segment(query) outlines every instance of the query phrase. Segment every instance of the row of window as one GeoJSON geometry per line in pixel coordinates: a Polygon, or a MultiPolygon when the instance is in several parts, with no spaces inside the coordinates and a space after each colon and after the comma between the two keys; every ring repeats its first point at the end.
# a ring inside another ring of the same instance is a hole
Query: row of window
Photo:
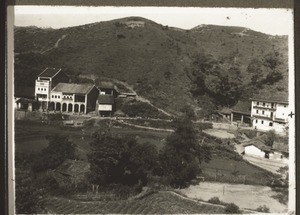
{"type": "MultiPolygon", "coordinates": [[[[256,105],[259,106],[261,104],[264,108],[266,105],[266,103],[264,102],[256,102],[256,105]]],[[[274,106],[274,103],[271,103],[271,108],[275,107],[274,106]]],[[[288,107],[286,106],[288,105],[284,105],[284,108],[288,107]]],[[[267,104],[267,106],[268,106],[268,105],[267,104]]]]}
{"type": "MultiPolygon", "coordinates": [[[[262,109],[262,115],[266,114],[265,113],[264,109],[263,111],[262,109]]],[[[256,110],[256,113],[259,114],[259,110],[256,110]]]]}
{"type": "Polygon", "coordinates": [[[52,95],[52,98],[60,98],[60,95],[52,95]]]}
{"type": "MultiPolygon", "coordinates": [[[[269,126],[272,127],[273,126],[273,122],[269,122],[269,126]]],[[[264,124],[264,120],[261,120],[261,124],[264,124]]],[[[258,119],[257,120],[256,118],[255,123],[258,124],[258,119]]]]}
{"type": "Polygon", "coordinates": [[[38,91],[46,91],[47,88],[38,88],[38,91]]]}

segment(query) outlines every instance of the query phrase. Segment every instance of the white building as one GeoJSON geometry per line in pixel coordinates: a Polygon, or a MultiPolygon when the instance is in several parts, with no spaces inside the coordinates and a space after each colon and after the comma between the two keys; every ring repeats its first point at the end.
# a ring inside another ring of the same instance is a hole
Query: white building
{"type": "Polygon", "coordinates": [[[45,110],[48,109],[49,102],[51,101],[50,94],[51,90],[59,83],[68,83],[69,79],[67,75],[60,69],[50,68],[47,67],[41,74],[39,74],[36,80],[35,85],[35,97],[41,104],[41,109],[45,110]]]}
{"type": "Polygon", "coordinates": [[[46,110],[54,110],[64,112],[79,113],[83,113],[85,114],[91,111],[95,111],[96,106],[96,102],[99,95],[99,89],[92,84],[79,84],[69,83],[69,77],[60,69],[50,68],[46,68],[37,78],[35,85],[35,97],[37,101],[41,104],[39,109],[46,110]]]}
{"type": "Polygon", "coordinates": [[[286,101],[281,101],[262,99],[252,99],[251,108],[251,112],[252,124],[253,128],[260,130],[266,131],[273,130],[277,132],[281,133],[285,132],[288,125],[288,113],[289,115],[288,102],[286,101]]]}

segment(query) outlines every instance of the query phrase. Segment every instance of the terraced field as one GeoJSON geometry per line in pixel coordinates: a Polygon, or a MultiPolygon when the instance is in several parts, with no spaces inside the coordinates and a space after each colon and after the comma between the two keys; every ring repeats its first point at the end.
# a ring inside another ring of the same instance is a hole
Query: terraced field
{"type": "Polygon", "coordinates": [[[173,193],[165,191],[160,191],[160,192],[151,194],[143,198],[127,200],[109,201],[84,201],[70,200],[65,198],[57,197],[50,197],[45,199],[45,203],[46,209],[49,213],[62,214],[102,214],[106,213],[115,214],[180,214],[198,214],[202,213],[211,214],[219,214],[224,213],[224,208],[221,206],[206,204],[187,199],[173,193]]]}

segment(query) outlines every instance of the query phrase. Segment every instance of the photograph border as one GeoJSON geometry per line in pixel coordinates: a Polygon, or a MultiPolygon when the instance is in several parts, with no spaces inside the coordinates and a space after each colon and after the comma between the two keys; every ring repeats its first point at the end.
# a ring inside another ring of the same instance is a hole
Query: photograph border
{"type": "MultiPolygon", "coordinates": [[[[133,0],[121,1],[111,1],[107,0],[103,1],[75,1],[67,0],[61,1],[53,0],[55,1],[47,0],[15,0],[17,1],[8,0],[6,6],[19,5],[55,5],[60,6],[64,5],[73,6],[169,6],[192,7],[231,7],[254,8],[293,8],[293,1],[291,0],[286,1],[282,0],[253,1],[235,0],[222,1],[217,0],[211,1],[197,1],[187,0],[189,1],[176,0],[171,3],[170,1],[163,1],[147,0],[142,2],[133,0]]],[[[299,40],[296,39],[299,34],[299,27],[295,27],[294,39],[295,41],[294,45],[295,61],[295,92],[297,92],[299,91],[299,69],[300,65],[299,60],[299,40]]],[[[13,93],[8,86],[11,82],[8,71],[11,71],[9,67],[13,60],[9,54],[7,54],[6,69],[5,67],[6,77],[6,106],[12,103],[13,93]]],[[[5,180],[11,188],[11,182],[13,179],[10,174],[12,167],[10,161],[11,158],[9,154],[6,154],[6,173],[5,180]]],[[[10,118],[9,110],[6,109],[6,113],[8,113],[8,117],[5,124],[5,139],[9,141],[9,137],[13,131],[10,118]]],[[[11,201],[14,201],[13,197],[7,193],[7,200],[9,205],[7,214],[12,214],[13,207],[11,201]]],[[[12,38],[11,37],[14,32],[10,32],[9,26],[12,22],[11,17],[7,17],[6,28],[7,26],[7,33],[6,38],[12,38]]],[[[296,93],[295,94],[295,112],[298,113],[300,109],[299,100],[296,93]]],[[[299,133],[295,131],[295,138],[296,136],[295,144],[297,155],[299,152],[299,147],[297,147],[299,140],[299,133]]],[[[11,151],[10,142],[6,142],[5,152],[11,151]]],[[[296,114],[295,116],[296,120],[295,128],[297,130],[300,117],[296,114]]],[[[297,165],[295,175],[299,174],[300,165],[297,165]]],[[[11,44],[10,39],[6,41],[8,50],[11,44]]],[[[299,26],[299,22],[296,22],[296,17],[297,13],[295,13],[295,25],[299,26]]],[[[7,14],[11,14],[8,7],[7,9],[7,14]]],[[[298,163],[298,159],[296,156],[296,163],[298,163]]],[[[296,202],[298,202],[298,198],[296,198],[296,202]]]]}

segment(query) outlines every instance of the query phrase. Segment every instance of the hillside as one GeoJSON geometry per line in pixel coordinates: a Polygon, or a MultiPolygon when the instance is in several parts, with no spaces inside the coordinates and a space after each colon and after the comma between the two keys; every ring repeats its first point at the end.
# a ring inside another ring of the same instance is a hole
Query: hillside
{"type": "MultiPolygon", "coordinates": [[[[264,59],[267,55],[277,53],[281,62],[275,68],[282,74],[283,78],[273,83],[262,84],[259,88],[269,87],[276,90],[287,91],[287,36],[272,36],[239,27],[231,27],[204,25],[199,26],[190,30],[184,30],[161,25],[152,21],[137,16],[74,27],[58,29],[42,29],[34,27],[15,27],[15,79],[16,89],[20,86],[33,86],[35,77],[46,67],[58,67],[64,69],[70,75],[92,76],[99,79],[103,77],[116,79],[126,82],[135,89],[138,94],[148,99],[156,105],[172,112],[177,112],[186,104],[203,107],[208,98],[213,98],[212,105],[221,105],[216,102],[219,98],[208,92],[195,94],[192,89],[196,82],[199,73],[205,73],[195,66],[195,61],[199,60],[198,56],[205,56],[218,62],[223,70],[227,72],[232,67],[238,68],[241,73],[241,83],[248,84],[253,74],[249,74],[249,64],[257,65],[252,61],[264,59]]],[[[260,76],[265,77],[272,70],[266,68],[263,60],[260,76]]],[[[250,86],[252,93],[258,93],[258,88],[250,86]]],[[[206,73],[206,81],[213,77],[210,72],[206,73]]],[[[234,98],[234,102],[240,98],[234,98]]],[[[248,86],[243,86],[246,90],[248,86]]]]}

